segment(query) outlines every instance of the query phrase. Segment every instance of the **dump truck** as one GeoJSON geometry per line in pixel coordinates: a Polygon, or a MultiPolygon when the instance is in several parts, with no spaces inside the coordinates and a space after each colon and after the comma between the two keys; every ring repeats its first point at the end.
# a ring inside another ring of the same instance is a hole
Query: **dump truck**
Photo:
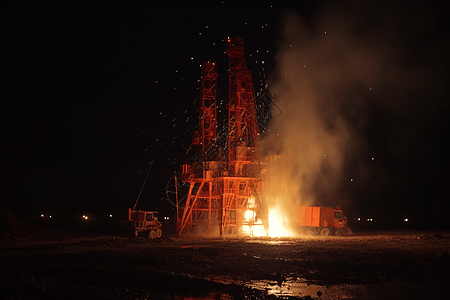
{"type": "Polygon", "coordinates": [[[338,207],[334,208],[330,207],[299,207],[297,210],[297,224],[301,233],[308,234],[316,234],[324,236],[334,235],[338,236],[347,235],[351,235],[352,233],[351,229],[347,225],[347,219],[343,211],[338,207]]]}
{"type": "Polygon", "coordinates": [[[143,236],[147,237],[151,239],[160,238],[162,235],[162,223],[158,221],[158,211],[150,211],[136,210],[129,208],[128,213],[128,219],[125,223],[125,226],[128,230],[133,232],[135,236],[143,236]]]}

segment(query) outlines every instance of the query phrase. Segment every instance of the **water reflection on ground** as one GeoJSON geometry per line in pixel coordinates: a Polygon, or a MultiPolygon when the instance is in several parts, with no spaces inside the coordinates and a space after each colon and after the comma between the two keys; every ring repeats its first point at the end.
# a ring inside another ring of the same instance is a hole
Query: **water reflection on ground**
{"type": "Polygon", "coordinates": [[[304,279],[291,279],[280,283],[280,282],[264,280],[252,280],[245,285],[248,287],[266,291],[269,295],[273,295],[277,296],[281,299],[287,296],[298,297],[304,297],[309,296],[325,300],[332,299],[367,299],[366,290],[363,285],[342,285],[324,286],[307,283],[304,279]]]}

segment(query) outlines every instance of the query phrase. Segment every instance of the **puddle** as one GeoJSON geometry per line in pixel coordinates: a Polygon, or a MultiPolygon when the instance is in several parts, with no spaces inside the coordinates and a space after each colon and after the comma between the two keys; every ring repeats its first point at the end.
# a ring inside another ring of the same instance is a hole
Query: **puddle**
{"type": "Polygon", "coordinates": [[[305,279],[300,278],[294,279],[287,279],[282,282],[271,280],[241,280],[226,276],[216,276],[208,278],[208,280],[225,284],[230,284],[232,283],[244,286],[248,288],[254,289],[265,292],[269,295],[273,295],[280,299],[291,297],[303,297],[310,296],[314,299],[320,299],[327,300],[331,299],[335,300],[340,299],[373,299],[368,297],[367,288],[363,285],[353,285],[347,284],[324,286],[307,283],[305,279]]]}
{"type": "MultiPolygon", "coordinates": [[[[291,299],[296,297],[304,299],[309,298],[319,300],[340,300],[349,299],[356,300],[387,299],[391,300],[404,299],[441,299],[441,296],[450,294],[450,289],[445,281],[433,283],[419,283],[394,280],[377,284],[347,284],[321,285],[308,283],[304,278],[284,278],[284,281],[268,280],[251,280],[227,276],[213,276],[203,279],[228,285],[235,284],[253,290],[261,291],[265,294],[278,299],[291,299]]],[[[194,299],[227,299],[233,298],[229,294],[225,294],[220,298],[215,294],[213,298],[203,297],[194,299]]],[[[255,298],[250,296],[247,300],[255,298]]],[[[259,299],[267,299],[263,297],[259,299]]]]}
{"type": "MultiPolygon", "coordinates": [[[[356,300],[387,299],[397,300],[398,299],[440,299],[442,295],[447,295],[450,291],[446,285],[432,285],[428,284],[420,285],[411,282],[395,281],[378,285],[348,284],[331,285],[327,286],[307,283],[305,279],[300,278],[294,279],[288,279],[282,282],[271,280],[244,280],[233,277],[225,276],[214,276],[206,279],[210,281],[226,284],[234,284],[251,289],[244,297],[246,299],[266,299],[264,295],[268,295],[270,299],[292,299],[297,297],[303,299],[330,300],[342,300],[349,299],[356,300]],[[259,291],[255,293],[250,291],[259,291]]],[[[177,296],[173,299],[182,300],[215,300],[219,299],[228,300],[235,299],[235,295],[221,291],[201,295],[177,296]]]]}
{"type": "Polygon", "coordinates": [[[247,287],[266,291],[270,295],[274,295],[281,298],[289,296],[301,297],[310,296],[313,298],[317,298],[326,300],[331,299],[362,299],[362,297],[366,298],[364,286],[358,285],[339,285],[325,286],[309,284],[303,279],[297,279],[293,280],[288,280],[281,283],[276,281],[266,280],[251,280],[244,283],[247,287]]]}

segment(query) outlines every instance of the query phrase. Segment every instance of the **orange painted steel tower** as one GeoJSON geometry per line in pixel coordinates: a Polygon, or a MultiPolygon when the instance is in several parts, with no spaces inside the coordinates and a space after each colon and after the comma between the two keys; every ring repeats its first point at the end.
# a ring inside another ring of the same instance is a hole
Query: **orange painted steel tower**
{"type": "Polygon", "coordinates": [[[202,73],[200,93],[199,127],[201,130],[194,132],[193,145],[201,146],[201,153],[203,160],[211,160],[215,158],[220,149],[216,143],[217,135],[217,107],[216,103],[217,93],[217,66],[208,60],[202,67],[202,73]]]}
{"type": "Polygon", "coordinates": [[[228,130],[225,137],[217,135],[217,120],[216,89],[217,72],[216,65],[208,61],[203,65],[202,70],[199,130],[194,133],[193,145],[201,149],[201,161],[182,165],[181,182],[189,184],[189,191],[184,205],[178,206],[177,235],[253,235],[257,233],[265,232],[264,217],[261,211],[261,201],[260,197],[263,186],[261,175],[265,168],[261,163],[258,145],[258,130],[252,76],[246,67],[243,43],[242,39],[238,37],[232,39],[228,38],[227,53],[229,57],[229,69],[228,130]],[[219,138],[227,141],[227,157],[220,156],[220,149],[217,142],[219,138]]]}

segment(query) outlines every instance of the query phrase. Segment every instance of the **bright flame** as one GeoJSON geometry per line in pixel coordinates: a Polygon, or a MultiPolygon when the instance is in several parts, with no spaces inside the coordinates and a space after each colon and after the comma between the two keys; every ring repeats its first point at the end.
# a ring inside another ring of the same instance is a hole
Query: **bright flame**
{"type": "Polygon", "coordinates": [[[248,221],[246,222],[253,220],[254,220],[254,211],[250,210],[246,210],[244,214],[245,221],[248,221]]]}
{"type": "Polygon", "coordinates": [[[268,235],[271,237],[287,237],[296,235],[291,229],[291,224],[289,223],[289,219],[283,211],[280,206],[276,206],[269,209],[269,214],[268,235]]]}
{"type": "Polygon", "coordinates": [[[243,225],[241,229],[244,234],[257,237],[259,236],[280,237],[292,237],[297,235],[291,228],[290,220],[280,206],[275,206],[270,208],[269,207],[268,220],[268,232],[266,229],[261,219],[256,220],[256,215],[254,210],[246,210],[244,213],[244,219],[249,225],[243,225]]]}
{"type": "Polygon", "coordinates": [[[261,220],[259,219],[255,221],[255,217],[256,215],[254,211],[252,210],[246,210],[244,214],[244,218],[247,223],[248,221],[248,225],[243,225],[241,230],[245,235],[254,236],[267,236],[267,234],[263,224],[261,220]]]}
{"type": "MultiPolygon", "coordinates": [[[[249,209],[244,212],[244,221],[248,223],[248,225],[243,225],[241,230],[245,235],[254,236],[267,236],[267,235],[266,231],[262,222],[262,220],[256,218],[256,214],[254,210],[249,209]]],[[[254,208],[255,206],[255,199],[253,198],[249,198],[248,203],[248,208],[254,208]]]]}
{"type": "Polygon", "coordinates": [[[253,228],[253,236],[267,236],[267,233],[261,220],[258,220],[258,221],[253,228]]]}

